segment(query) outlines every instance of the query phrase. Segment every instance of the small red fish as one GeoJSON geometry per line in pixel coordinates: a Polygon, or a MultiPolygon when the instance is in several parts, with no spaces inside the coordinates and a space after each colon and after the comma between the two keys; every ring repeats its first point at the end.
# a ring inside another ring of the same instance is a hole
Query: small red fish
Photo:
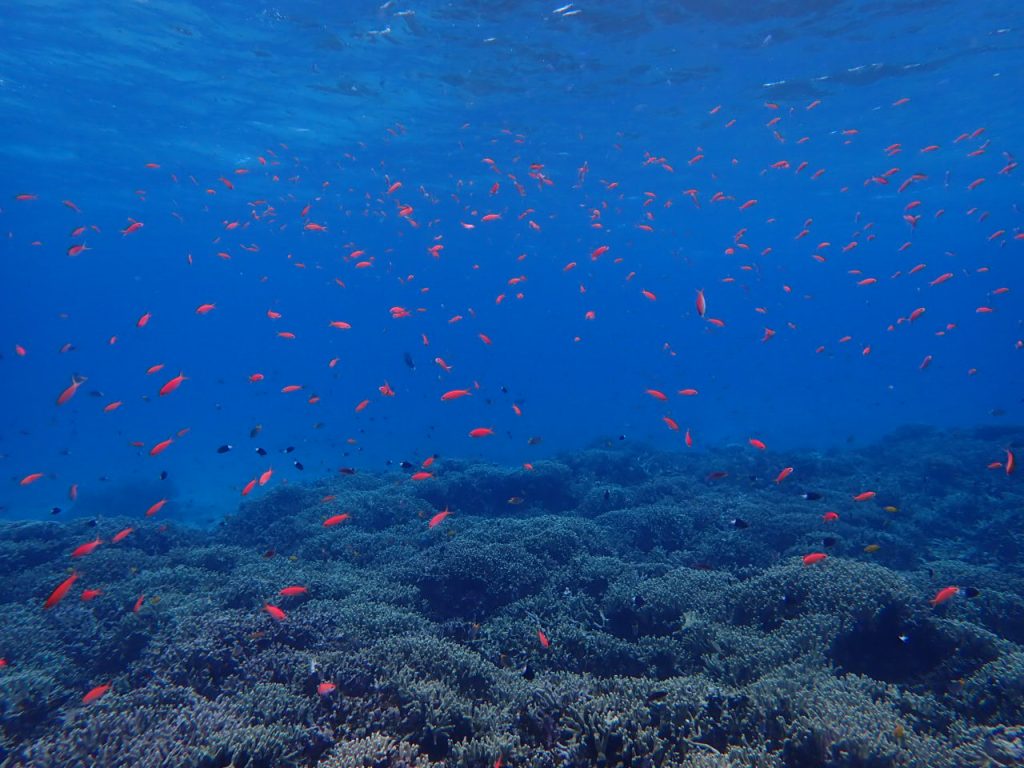
{"type": "Polygon", "coordinates": [[[766,450],[766,444],[762,441],[758,439],[754,438],[749,438],[748,442],[751,446],[759,450],[766,450]]]}
{"type": "Polygon", "coordinates": [[[132,613],[138,613],[142,606],[145,598],[145,594],[141,594],[137,599],[132,609],[132,613]]]}
{"type": "Polygon", "coordinates": [[[775,484],[781,484],[782,481],[792,474],[795,468],[791,467],[786,467],[781,470],[775,479],[775,484]]]}
{"type": "Polygon", "coordinates": [[[81,601],[90,601],[101,595],[102,591],[98,589],[85,589],[81,594],[81,601]]]}
{"type": "Polygon", "coordinates": [[[700,317],[704,317],[706,313],[706,301],[703,290],[701,289],[697,291],[696,303],[695,303],[697,312],[700,317]]]}
{"type": "Polygon", "coordinates": [[[1015,470],[1015,456],[1011,449],[1007,448],[1006,451],[1005,473],[1007,475],[1013,474],[1015,470]]]}
{"type": "Polygon", "coordinates": [[[261,487],[262,486],[266,485],[270,480],[273,474],[273,469],[271,468],[264,472],[259,476],[258,483],[261,487]]]}
{"type": "Polygon", "coordinates": [[[111,687],[111,684],[105,684],[94,687],[83,696],[82,701],[83,704],[87,704],[99,699],[107,693],[111,687]]]}
{"type": "Polygon", "coordinates": [[[822,520],[825,522],[834,522],[840,519],[838,514],[834,511],[829,511],[822,515],[822,520]]]}
{"type": "Polygon", "coordinates": [[[168,447],[173,443],[173,439],[169,438],[156,444],[150,449],[149,454],[150,456],[154,456],[158,455],[164,451],[168,447]]]}
{"type": "Polygon", "coordinates": [[[26,486],[31,484],[37,481],[45,476],[44,473],[36,472],[25,476],[19,481],[19,485],[26,486]]]}
{"type": "Polygon", "coordinates": [[[432,529],[438,525],[448,517],[452,512],[446,507],[445,509],[431,517],[428,524],[428,529],[432,529]]]}
{"type": "Polygon", "coordinates": [[[284,621],[287,617],[286,613],[280,608],[269,603],[264,605],[264,609],[271,617],[277,621],[284,621]]]}
{"type": "Polygon", "coordinates": [[[339,524],[350,517],[350,514],[345,513],[332,516],[326,519],[323,523],[323,527],[330,527],[339,524]]]}
{"type": "Polygon", "coordinates": [[[475,438],[481,438],[487,436],[494,436],[494,430],[490,428],[479,427],[473,429],[468,433],[470,437],[475,438]]]}
{"type": "Polygon", "coordinates": [[[862,502],[867,501],[872,499],[876,496],[876,492],[872,491],[865,491],[854,496],[853,500],[857,502],[862,502]]]}
{"type": "Polygon", "coordinates": [[[283,596],[295,596],[306,593],[309,590],[305,587],[296,585],[283,588],[278,593],[283,596]]]}
{"type": "Polygon", "coordinates": [[[824,553],[811,553],[804,556],[802,560],[804,566],[809,566],[823,561],[829,556],[824,553]]]}
{"type": "Polygon", "coordinates": [[[72,558],[82,557],[92,553],[102,543],[102,539],[97,539],[83,544],[74,549],[71,554],[72,558]]]}
{"type": "Polygon", "coordinates": [[[947,601],[959,593],[959,587],[955,586],[948,586],[938,591],[929,603],[934,607],[935,607],[947,601]]]}
{"type": "Polygon", "coordinates": [[[432,473],[424,471],[420,471],[415,473],[411,475],[411,479],[415,481],[421,481],[433,477],[432,473]]]}
{"type": "Polygon", "coordinates": [[[550,649],[550,641],[542,630],[538,629],[537,633],[538,639],[543,649],[550,649]]]}
{"type": "Polygon", "coordinates": [[[150,506],[145,513],[147,517],[151,517],[159,512],[165,505],[169,500],[165,498],[158,501],[150,506]]]}
{"type": "Polygon", "coordinates": [[[323,696],[328,695],[336,689],[336,685],[334,683],[325,681],[320,683],[317,688],[318,695],[323,696]]]}
{"type": "Polygon", "coordinates": [[[111,543],[118,543],[121,541],[133,532],[133,528],[129,527],[119,532],[112,537],[111,543]]]}
{"type": "Polygon", "coordinates": [[[159,390],[159,396],[165,396],[175,391],[187,378],[180,371],[179,374],[165,383],[159,390]]]}
{"type": "Polygon", "coordinates": [[[50,609],[57,605],[67,594],[71,587],[78,578],[77,572],[74,572],[54,590],[44,603],[44,609],[50,609]]]}
{"type": "Polygon", "coordinates": [[[245,485],[240,495],[246,496],[254,489],[258,481],[255,477],[245,485]]]}
{"type": "Polygon", "coordinates": [[[65,404],[74,396],[78,389],[87,379],[86,377],[78,375],[74,375],[69,386],[61,392],[56,401],[57,406],[65,404]]]}

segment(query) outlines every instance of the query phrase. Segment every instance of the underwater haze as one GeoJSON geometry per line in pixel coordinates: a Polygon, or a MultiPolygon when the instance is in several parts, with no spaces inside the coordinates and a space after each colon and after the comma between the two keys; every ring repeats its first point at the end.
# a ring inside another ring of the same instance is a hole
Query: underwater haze
{"type": "Polygon", "coordinates": [[[807,0],[279,2],[228,0],[10,0],[0,14],[0,394],[0,607],[0,766],[340,768],[359,766],[855,768],[1024,766],[1024,489],[1016,463],[1024,445],[1024,168],[1024,11],[1017,2],[807,0]]]}

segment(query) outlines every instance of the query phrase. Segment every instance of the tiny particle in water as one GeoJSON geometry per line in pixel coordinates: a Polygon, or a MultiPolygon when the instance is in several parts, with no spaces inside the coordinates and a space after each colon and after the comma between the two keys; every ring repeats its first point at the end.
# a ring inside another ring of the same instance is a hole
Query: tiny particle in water
{"type": "Polygon", "coordinates": [[[222,454],[226,453],[232,450],[233,446],[229,444],[225,444],[217,447],[217,453],[222,454]]]}
{"type": "Polygon", "coordinates": [[[801,495],[805,500],[814,501],[823,499],[820,493],[809,491],[802,494],[801,495]]]}
{"type": "Polygon", "coordinates": [[[267,451],[261,447],[257,447],[255,450],[257,454],[261,456],[265,456],[267,455],[267,451]]]}
{"type": "Polygon", "coordinates": [[[741,518],[736,518],[730,521],[730,522],[733,527],[737,529],[745,529],[749,527],[749,523],[741,518]]]}

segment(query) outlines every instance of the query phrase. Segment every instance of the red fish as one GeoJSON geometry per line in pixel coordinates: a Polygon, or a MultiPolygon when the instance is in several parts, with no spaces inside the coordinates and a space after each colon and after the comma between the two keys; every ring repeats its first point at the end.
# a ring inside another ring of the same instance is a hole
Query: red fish
{"type": "Polygon", "coordinates": [[[78,375],[74,375],[71,380],[71,384],[61,392],[56,401],[57,406],[65,404],[74,396],[78,389],[87,379],[86,377],[78,375]]]}
{"type": "Polygon", "coordinates": [[[26,486],[32,484],[40,479],[45,476],[44,473],[36,472],[25,476],[18,482],[22,486],[26,486]]]}
{"type": "Polygon", "coordinates": [[[124,539],[133,532],[133,528],[129,527],[119,532],[112,537],[111,543],[118,543],[124,539]]]}
{"type": "Polygon", "coordinates": [[[825,522],[834,522],[840,519],[839,515],[834,511],[829,511],[822,515],[822,520],[825,522]]]}
{"type": "Polygon", "coordinates": [[[929,603],[934,607],[935,607],[947,601],[959,593],[959,587],[955,586],[948,586],[938,591],[929,603]]]}
{"type": "Polygon", "coordinates": [[[145,598],[145,594],[141,594],[136,600],[132,609],[132,613],[138,613],[142,606],[145,598]]]}
{"type": "Polygon", "coordinates": [[[431,517],[428,524],[428,529],[432,529],[438,525],[448,517],[452,512],[446,507],[445,509],[431,517]]]}
{"type": "Polygon", "coordinates": [[[165,383],[159,390],[159,396],[165,396],[173,392],[181,385],[183,381],[188,380],[180,371],[179,374],[165,383]]]}
{"type": "Polygon", "coordinates": [[[1015,456],[1011,449],[1007,448],[1006,453],[1005,471],[1006,475],[1010,475],[1014,473],[1015,469],[1015,456]]]}
{"type": "Polygon", "coordinates": [[[759,450],[766,450],[766,444],[762,441],[755,438],[751,438],[747,440],[749,444],[759,450]]]}
{"type": "Polygon", "coordinates": [[[780,471],[774,482],[777,484],[779,484],[785,479],[793,473],[794,469],[793,467],[786,467],[780,471]]]}
{"type": "Polygon", "coordinates": [[[876,496],[876,492],[872,491],[865,491],[854,496],[853,500],[857,502],[862,502],[867,501],[872,499],[876,496]]]}
{"type": "Polygon", "coordinates": [[[346,513],[342,513],[330,517],[326,519],[323,523],[323,527],[329,527],[337,525],[344,521],[344,520],[349,519],[350,515],[346,513]]]}
{"type": "Polygon", "coordinates": [[[164,451],[168,447],[173,443],[173,439],[169,438],[156,444],[150,449],[149,454],[150,456],[154,456],[158,455],[164,451]]]}
{"type": "Polygon", "coordinates": [[[263,472],[259,477],[258,482],[260,486],[266,485],[270,480],[273,474],[273,469],[271,468],[263,472]]]}
{"type": "Polygon", "coordinates": [[[240,495],[247,496],[255,487],[258,481],[255,477],[245,485],[240,495]]]}
{"type": "Polygon", "coordinates": [[[441,397],[441,401],[448,401],[458,399],[463,397],[472,396],[472,393],[467,389],[457,389],[445,392],[441,397]]]}
{"type": "Polygon", "coordinates": [[[54,590],[44,603],[44,609],[50,609],[57,605],[66,595],[79,576],[76,571],[74,572],[54,590]]]}
{"type": "Polygon", "coordinates": [[[662,392],[658,390],[652,389],[646,389],[645,393],[654,398],[661,401],[667,401],[668,397],[662,392]]]}
{"type": "Polygon", "coordinates": [[[811,553],[804,556],[802,560],[804,566],[809,566],[824,561],[829,556],[824,553],[811,553]]]}
{"type": "Polygon", "coordinates": [[[326,696],[332,692],[336,689],[336,685],[334,683],[325,681],[320,683],[317,688],[318,695],[322,696],[326,696]]]}
{"type": "Polygon", "coordinates": [[[549,639],[542,630],[538,629],[537,633],[538,639],[543,649],[550,649],[550,641],[549,639]]]}
{"type": "Polygon", "coordinates": [[[306,587],[297,585],[283,588],[278,593],[283,596],[295,596],[306,593],[308,591],[306,587]]]}
{"type": "Polygon", "coordinates": [[[706,300],[702,289],[697,291],[696,303],[696,309],[699,316],[704,317],[706,313],[706,300]]]}
{"type": "Polygon", "coordinates": [[[90,601],[101,595],[102,591],[98,589],[85,589],[81,594],[81,601],[90,601]]]}
{"type": "Polygon", "coordinates": [[[468,433],[470,437],[475,438],[480,438],[494,435],[494,430],[490,428],[480,427],[473,429],[468,433]]]}
{"type": "Polygon", "coordinates": [[[145,513],[148,518],[158,513],[164,506],[164,505],[169,501],[165,498],[158,501],[149,507],[145,513]]]}
{"type": "Polygon", "coordinates": [[[83,696],[82,701],[83,704],[88,704],[99,699],[107,693],[111,687],[111,684],[105,684],[94,687],[83,696]]]}
{"type": "Polygon", "coordinates": [[[271,617],[277,621],[284,621],[287,617],[286,613],[280,608],[269,603],[264,605],[264,609],[271,617]]]}
{"type": "Polygon", "coordinates": [[[216,308],[216,305],[212,303],[205,303],[200,305],[196,308],[195,313],[200,315],[204,315],[216,308]]]}
{"type": "Polygon", "coordinates": [[[420,471],[415,473],[411,475],[411,479],[415,481],[419,481],[427,479],[433,477],[432,473],[424,471],[420,471]]]}
{"type": "Polygon", "coordinates": [[[71,554],[72,558],[82,557],[92,553],[102,543],[102,539],[97,539],[83,544],[74,549],[71,554]]]}

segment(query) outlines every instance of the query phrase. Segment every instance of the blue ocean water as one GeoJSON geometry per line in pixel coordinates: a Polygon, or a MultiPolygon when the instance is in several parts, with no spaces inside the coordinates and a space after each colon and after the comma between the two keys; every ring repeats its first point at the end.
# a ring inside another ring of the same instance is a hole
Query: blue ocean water
{"type": "MultiPolygon", "coordinates": [[[[648,2],[312,2],[18,0],[0,13],[0,262],[5,290],[0,305],[0,515],[5,522],[46,521],[77,541],[86,523],[127,517],[141,524],[215,528],[249,501],[274,505],[292,485],[327,492],[353,473],[408,488],[415,471],[523,472],[591,450],[614,450],[613,468],[649,455],[693,458],[691,479],[719,470],[769,481],[789,465],[798,489],[834,483],[844,497],[872,488],[910,494],[920,459],[885,447],[923,449],[975,483],[1012,482],[1013,426],[1024,419],[1024,332],[1019,294],[1024,268],[1024,215],[1020,207],[1024,11],[1014,2],[652,0],[648,2]],[[887,460],[839,481],[821,471],[822,456],[864,464],[874,452],[887,460]],[[923,444],[897,442],[894,431],[920,425],[923,444]]],[[[522,501],[514,484],[500,485],[497,517],[512,515],[522,501]]],[[[454,482],[425,491],[436,511],[458,490],[454,482]]],[[[53,567],[33,598],[46,598],[62,571],[53,567]]],[[[291,551],[284,542],[258,540],[261,550],[291,551]]],[[[587,463],[594,487],[611,476],[587,463]]],[[[707,565],[704,554],[689,553],[685,565],[707,565]]]]}

